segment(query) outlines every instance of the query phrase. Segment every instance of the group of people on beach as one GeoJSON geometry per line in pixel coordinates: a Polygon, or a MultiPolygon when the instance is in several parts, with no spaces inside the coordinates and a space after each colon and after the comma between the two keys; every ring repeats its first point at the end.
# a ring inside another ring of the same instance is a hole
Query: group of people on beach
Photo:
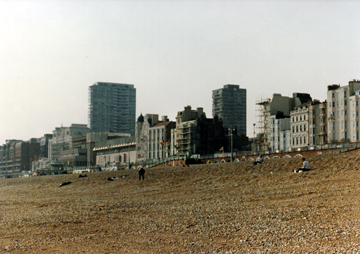
{"type": "MultiPolygon", "coordinates": [[[[296,170],[294,170],[294,173],[299,173],[307,171],[310,171],[310,165],[308,161],[304,158],[302,158],[303,163],[303,167],[300,168],[296,170]]],[[[253,165],[257,165],[260,164],[265,163],[265,161],[263,157],[261,156],[263,155],[259,155],[253,164],[253,165]]]]}

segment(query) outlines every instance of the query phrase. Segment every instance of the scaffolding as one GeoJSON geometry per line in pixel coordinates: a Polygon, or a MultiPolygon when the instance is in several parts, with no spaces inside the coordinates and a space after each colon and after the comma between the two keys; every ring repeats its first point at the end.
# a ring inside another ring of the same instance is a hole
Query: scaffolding
{"type": "Polygon", "coordinates": [[[270,113],[270,106],[271,98],[270,98],[265,99],[261,98],[256,101],[256,124],[254,132],[255,132],[257,138],[256,145],[256,150],[264,152],[264,151],[268,151],[270,143],[269,141],[270,133],[269,119],[270,113]]]}

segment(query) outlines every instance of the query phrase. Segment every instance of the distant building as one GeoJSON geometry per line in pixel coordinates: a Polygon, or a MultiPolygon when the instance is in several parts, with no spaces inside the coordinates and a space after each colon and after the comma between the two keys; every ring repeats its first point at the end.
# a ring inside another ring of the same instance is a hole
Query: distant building
{"type": "Polygon", "coordinates": [[[246,116],[247,118],[246,109],[246,99],[247,101],[246,93],[246,89],[240,89],[238,85],[224,85],[224,88],[218,89],[212,91],[212,97],[213,101],[212,108],[212,113],[213,117],[216,116],[222,121],[225,128],[237,128],[237,133],[246,135],[246,116]]]}
{"type": "Polygon", "coordinates": [[[360,80],[351,80],[347,86],[333,85],[328,86],[327,96],[328,122],[327,120],[328,128],[328,139],[329,143],[334,143],[339,142],[350,141],[355,142],[360,141],[359,136],[359,112],[360,90],[360,80]]]}
{"type": "Polygon", "coordinates": [[[148,160],[161,159],[169,157],[170,155],[171,130],[175,128],[176,123],[168,120],[167,116],[162,116],[162,120],[160,122],[158,114],[146,114],[144,118],[141,114],[138,118],[136,126],[137,126],[136,131],[137,161],[148,160]]]}
{"type": "Polygon", "coordinates": [[[276,152],[276,151],[280,151],[289,150],[290,146],[290,117],[286,117],[282,112],[279,112],[278,114],[270,116],[270,129],[272,130],[270,133],[270,150],[276,152]]]}
{"type": "Polygon", "coordinates": [[[310,104],[309,117],[309,144],[310,146],[319,145],[323,145],[328,143],[327,130],[327,101],[322,102],[315,100],[310,104]]]}
{"type": "Polygon", "coordinates": [[[40,138],[36,138],[30,139],[34,142],[40,143],[40,147],[39,151],[37,151],[36,157],[39,158],[47,158],[48,156],[48,148],[49,140],[52,139],[53,135],[51,134],[46,134],[42,137],[40,138]]]}
{"type": "Polygon", "coordinates": [[[191,106],[186,106],[183,111],[179,111],[176,117],[176,128],[171,130],[171,154],[177,156],[182,156],[196,154],[204,155],[213,154],[225,145],[225,130],[221,122],[216,115],[213,119],[207,119],[202,107],[192,111],[191,106]]]}
{"type": "MultiPolygon", "coordinates": [[[[311,102],[312,100],[311,95],[304,93],[293,93],[293,97],[282,96],[281,94],[274,94],[271,98],[257,103],[258,107],[258,121],[256,124],[258,129],[257,136],[256,147],[256,151],[266,152],[267,151],[271,151],[273,148],[272,144],[274,136],[274,128],[272,128],[271,117],[276,115],[280,113],[285,117],[289,117],[291,112],[295,107],[307,102],[311,102]]],[[[281,137],[275,137],[279,140],[281,137]]]]}
{"type": "Polygon", "coordinates": [[[31,166],[32,162],[37,156],[38,152],[40,149],[40,144],[34,140],[27,141],[17,140],[7,140],[5,145],[0,146],[0,174],[5,175],[10,174],[23,173],[31,170],[31,166]]]}
{"type": "MultiPolygon", "coordinates": [[[[117,145],[119,142],[125,143],[134,142],[129,140],[130,136],[131,136],[130,133],[115,133],[107,131],[105,132],[91,132],[86,134],[87,161],[88,165],[96,165],[97,161],[100,159],[96,160],[98,151],[102,154],[104,154],[104,152],[100,149],[99,148],[103,147],[107,147],[113,140],[117,140],[122,139],[122,140],[116,142],[117,145]],[[96,147],[98,149],[93,149],[96,147]]],[[[102,159],[105,156],[101,156],[102,159]]]]}
{"type": "Polygon", "coordinates": [[[127,84],[110,83],[102,82],[98,82],[89,87],[89,114],[88,118],[89,122],[89,126],[93,132],[102,132],[107,131],[121,133],[130,133],[133,137],[135,134],[136,94],[136,90],[133,85],[127,84]]]}
{"type": "Polygon", "coordinates": [[[127,137],[121,137],[113,139],[109,139],[105,141],[101,142],[96,142],[93,151],[95,153],[96,159],[95,161],[96,165],[100,166],[104,168],[110,168],[114,169],[118,166],[122,166],[126,165],[127,166],[130,164],[134,164],[136,160],[136,144],[135,140],[136,140],[134,136],[129,136],[127,137]]]}
{"type": "Polygon", "coordinates": [[[73,138],[84,136],[89,132],[90,132],[90,129],[84,124],[73,124],[69,127],[57,127],[53,132],[53,137],[49,142],[49,146],[48,157],[50,162],[57,161],[60,156],[62,151],[65,151],[73,148],[72,143],[73,138]]]}
{"type": "Polygon", "coordinates": [[[320,101],[314,99],[314,101],[305,103],[298,106],[290,113],[291,123],[290,125],[291,129],[291,148],[299,148],[320,145],[327,144],[326,123],[326,101],[321,103],[320,101]]]}
{"type": "Polygon", "coordinates": [[[86,166],[88,165],[87,160],[86,138],[86,136],[85,135],[77,137],[73,137],[71,140],[71,144],[69,148],[70,149],[62,150],[61,149],[60,154],[57,160],[58,162],[62,162],[65,167],[71,167],[86,166]]]}
{"type": "Polygon", "coordinates": [[[309,137],[310,119],[309,114],[311,102],[309,102],[300,105],[296,107],[295,108],[290,114],[291,122],[291,147],[296,149],[297,148],[305,147],[309,146],[309,137]]]}

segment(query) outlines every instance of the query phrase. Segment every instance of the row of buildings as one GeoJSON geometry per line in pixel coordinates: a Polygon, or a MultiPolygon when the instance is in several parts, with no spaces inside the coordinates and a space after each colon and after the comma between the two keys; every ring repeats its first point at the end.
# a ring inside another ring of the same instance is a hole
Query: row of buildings
{"type": "Polygon", "coordinates": [[[333,85],[329,85],[327,89],[327,100],[321,102],[318,100],[313,100],[309,94],[299,93],[294,93],[292,97],[281,96],[281,94],[275,94],[270,98],[257,103],[258,109],[258,119],[256,123],[257,131],[257,136],[254,140],[252,150],[256,152],[273,152],[284,151],[327,144],[349,142],[359,142],[359,118],[360,80],[351,80],[347,86],[333,85]]]}
{"type": "Polygon", "coordinates": [[[246,89],[242,89],[237,85],[226,85],[222,88],[213,91],[213,118],[207,118],[202,108],[191,109],[191,106],[186,106],[183,111],[179,111],[175,121],[170,121],[166,115],[159,118],[159,114],[151,114],[141,115],[135,120],[136,104],[136,90],[133,85],[102,82],[98,82],[89,87],[89,98],[88,125],[82,124],[73,124],[68,127],[56,127],[52,134],[46,134],[40,138],[34,138],[28,141],[16,140],[7,140],[5,145],[0,146],[0,172],[8,174],[19,173],[31,170],[42,170],[52,166],[71,167],[88,167],[94,165],[108,167],[132,163],[144,163],[150,160],[160,160],[175,156],[208,155],[220,150],[230,150],[230,143],[229,136],[234,134],[234,147],[240,148],[246,143],[244,138],[238,139],[236,133],[246,135],[246,89]]]}

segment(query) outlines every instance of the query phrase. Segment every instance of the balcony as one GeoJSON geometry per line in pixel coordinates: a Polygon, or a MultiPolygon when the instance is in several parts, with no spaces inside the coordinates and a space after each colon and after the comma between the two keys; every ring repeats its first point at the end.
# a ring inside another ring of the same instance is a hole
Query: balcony
{"type": "Polygon", "coordinates": [[[191,140],[189,139],[185,139],[177,142],[179,145],[186,145],[191,143],[191,140]]]}

